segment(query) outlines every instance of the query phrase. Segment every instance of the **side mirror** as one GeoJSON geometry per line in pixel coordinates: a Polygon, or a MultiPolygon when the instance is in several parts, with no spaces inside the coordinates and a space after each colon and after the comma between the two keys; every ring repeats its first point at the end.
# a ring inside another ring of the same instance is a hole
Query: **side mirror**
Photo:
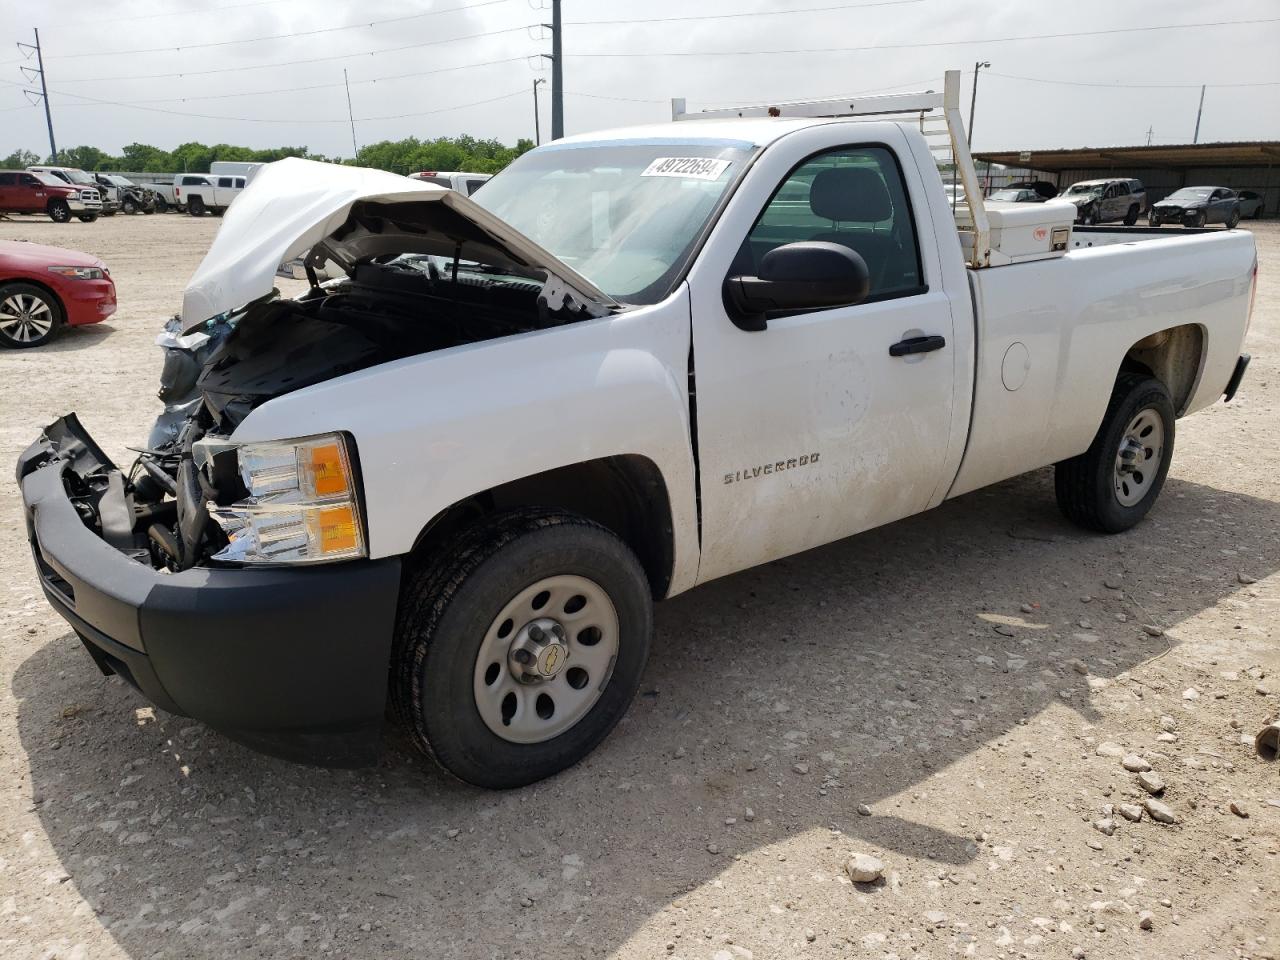
{"type": "Polygon", "coordinates": [[[869,270],[862,257],[848,246],[822,241],[803,241],[783,245],[768,252],[761,259],[758,277],[732,276],[725,280],[724,295],[726,310],[736,326],[746,331],[761,331],[766,329],[769,314],[856,305],[867,297],[870,290],[869,270]]]}

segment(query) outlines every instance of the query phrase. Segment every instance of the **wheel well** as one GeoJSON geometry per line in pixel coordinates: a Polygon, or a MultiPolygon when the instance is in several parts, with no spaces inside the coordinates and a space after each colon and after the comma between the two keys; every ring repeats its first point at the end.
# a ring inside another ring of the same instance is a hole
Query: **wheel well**
{"type": "Polygon", "coordinates": [[[1161,381],[1170,392],[1176,414],[1180,417],[1188,406],[1198,381],[1204,353],[1205,340],[1203,328],[1196,324],[1187,324],[1154,333],[1143,338],[1128,349],[1121,365],[1121,372],[1141,372],[1152,376],[1161,381]]]}
{"type": "Polygon", "coordinates": [[[443,546],[463,528],[482,516],[518,507],[537,506],[567,511],[589,518],[614,532],[633,550],[645,570],[654,597],[666,596],[674,564],[674,536],[669,496],[662,474],[652,461],[640,455],[623,455],[591,460],[539,473],[490,488],[448,507],[430,521],[415,541],[413,555],[425,555],[443,546]]]}

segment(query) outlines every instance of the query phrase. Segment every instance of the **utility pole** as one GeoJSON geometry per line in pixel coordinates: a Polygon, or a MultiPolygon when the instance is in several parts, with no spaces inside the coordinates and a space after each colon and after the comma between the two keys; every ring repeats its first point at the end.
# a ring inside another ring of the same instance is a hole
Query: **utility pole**
{"type": "Polygon", "coordinates": [[[972,136],[976,106],[976,100],[979,72],[983,68],[990,68],[991,64],[989,61],[975,62],[970,115],[967,133],[967,143],[972,148],[972,136]]]}
{"type": "Polygon", "coordinates": [[[1200,93],[1199,103],[1196,120],[1194,136],[1193,137],[1193,144],[1198,143],[1205,93],[1206,85],[1202,85],[1200,93]]]}
{"type": "Polygon", "coordinates": [[[20,68],[29,82],[37,72],[39,74],[41,86],[40,94],[44,103],[51,153],[50,162],[56,164],[58,157],[51,116],[51,111],[42,59],[42,53],[39,36],[38,28],[34,28],[35,42],[34,46],[20,42],[17,43],[18,48],[24,51],[25,56],[30,57],[30,52],[34,50],[37,60],[38,70],[34,71],[25,66],[20,68]]]}
{"type": "Polygon", "coordinates": [[[1150,125],[1146,135],[1147,136],[1146,145],[1152,145],[1153,135],[1153,127],[1150,125]]]}
{"type": "Polygon", "coordinates": [[[356,138],[350,93],[348,75],[346,68],[344,68],[344,84],[346,88],[346,94],[348,105],[349,120],[351,128],[353,151],[353,161],[358,157],[358,148],[356,138]]]}
{"type": "Polygon", "coordinates": [[[552,0],[552,81],[551,85],[552,105],[551,138],[556,141],[564,136],[563,113],[563,61],[562,36],[561,0],[552,0]]]}
{"type": "Polygon", "coordinates": [[[535,78],[533,81],[533,98],[535,129],[535,146],[540,145],[540,123],[538,93],[538,85],[545,83],[545,78],[535,78]]]}

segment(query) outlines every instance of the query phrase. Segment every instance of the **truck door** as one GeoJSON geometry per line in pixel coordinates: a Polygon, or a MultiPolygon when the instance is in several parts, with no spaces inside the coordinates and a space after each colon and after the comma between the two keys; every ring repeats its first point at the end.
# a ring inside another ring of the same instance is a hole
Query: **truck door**
{"type": "Polygon", "coordinates": [[[17,178],[17,187],[10,188],[15,210],[24,210],[30,212],[43,212],[48,203],[48,192],[46,186],[39,178],[28,173],[18,173],[17,178]]]}
{"type": "Polygon", "coordinates": [[[0,211],[16,210],[16,195],[17,173],[0,173],[0,211]]]}
{"type": "Polygon", "coordinates": [[[929,218],[925,187],[903,139],[896,150],[883,144],[853,144],[819,150],[779,177],[765,206],[736,216],[741,232],[729,239],[718,234],[690,276],[693,310],[695,393],[703,540],[699,580],[706,580],[840,538],[923,510],[942,498],[951,428],[956,356],[950,300],[940,281],[940,261],[929,218]],[[721,292],[727,275],[755,275],[761,256],[778,245],[806,239],[840,243],[857,251],[868,264],[872,283],[869,298],[858,305],[771,317],[764,331],[746,332],[732,323],[721,292]],[[889,349],[904,340],[931,336],[930,351],[894,357],[889,349]]]}
{"type": "Polygon", "coordinates": [[[234,186],[234,177],[220,177],[216,179],[215,194],[215,206],[219,208],[225,208],[229,206],[236,193],[234,186]]]}

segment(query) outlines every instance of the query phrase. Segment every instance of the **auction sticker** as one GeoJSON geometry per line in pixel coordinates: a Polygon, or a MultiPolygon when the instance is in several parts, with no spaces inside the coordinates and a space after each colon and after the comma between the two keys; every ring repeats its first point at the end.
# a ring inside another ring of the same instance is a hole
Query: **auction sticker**
{"type": "Polygon", "coordinates": [[[640,175],[646,177],[671,177],[706,180],[717,180],[733,161],[706,157],[668,157],[655,159],[640,175]]]}

